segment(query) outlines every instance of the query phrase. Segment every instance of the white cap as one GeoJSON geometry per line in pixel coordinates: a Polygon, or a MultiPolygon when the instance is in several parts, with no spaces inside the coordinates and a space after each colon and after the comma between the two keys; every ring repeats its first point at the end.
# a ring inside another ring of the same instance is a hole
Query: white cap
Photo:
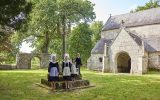
{"type": "Polygon", "coordinates": [[[64,55],[65,58],[66,56],[69,57],[69,55],[70,54],[66,53],[64,55]]]}

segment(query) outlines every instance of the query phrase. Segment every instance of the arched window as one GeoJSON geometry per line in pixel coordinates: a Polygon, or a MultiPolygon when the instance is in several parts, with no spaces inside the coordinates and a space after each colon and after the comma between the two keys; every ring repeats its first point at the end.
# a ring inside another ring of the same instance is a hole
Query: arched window
{"type": "Polygon", "coordinates": [[[102,62],[103,60],[101,56],[99,59],[99,62],[102,62]]]}

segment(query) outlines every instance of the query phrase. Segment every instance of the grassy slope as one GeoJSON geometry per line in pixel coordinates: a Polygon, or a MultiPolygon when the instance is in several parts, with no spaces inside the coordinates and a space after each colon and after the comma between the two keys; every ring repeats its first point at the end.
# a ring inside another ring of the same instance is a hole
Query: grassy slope
{"type": "Polygon", "coordinates": [[[90,80],[91,84],[95,85],[96,87],[89,88],[87,89],[83,89],[70,92],[52,93],[49,91],[43,88],[41,88],[35,85],[35,83],[39,83],[41,78],[45,78],[47,73],[47,70],[22,70],[4,71],[0,71],[0,100],[65,100],[116,100],[145,100],[160,100],[160,74],[155,74],[153,73],[141,76],[132,75],[120,74],[104,74],[88,71],[84,69],[83,68],[82,75],[83,73],[83,78],[86,79],[90,80]]]}

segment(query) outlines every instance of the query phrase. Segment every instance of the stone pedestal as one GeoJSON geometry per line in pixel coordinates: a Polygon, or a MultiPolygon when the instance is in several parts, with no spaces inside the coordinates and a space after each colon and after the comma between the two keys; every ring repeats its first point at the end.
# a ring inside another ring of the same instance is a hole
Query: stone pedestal
{"type": "MultiPolygon", "coordinates": [[[[69,85],[70,83],[70,88],[84,87],[86,87],[90,85],[90,82],[87,80],[77,80],[73,81],[68,81],[69,85]]],[[[56,88],[55,86],[55,88],[56,90],[65,89],[65,81],[58,81],[56,82],[55,83],[56,88]]],[[[51,83],[49,82],[47,82],[49,81],[45,79],[41,79],[41,84],[46,85],[50,87],[51,87],[51,83]]]]}

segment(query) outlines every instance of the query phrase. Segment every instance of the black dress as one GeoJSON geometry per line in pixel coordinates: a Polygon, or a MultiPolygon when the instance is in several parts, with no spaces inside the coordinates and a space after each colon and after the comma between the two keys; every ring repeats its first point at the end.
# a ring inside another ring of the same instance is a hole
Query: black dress
{"type": "Polygon", "coordinates": [[[50,62],[49,64],[48,71],[49,75],[48,76],[48,81],[51,81],[49,82],[54,81],[59,81],[59,65],[57,61],[56,63],[50,62]]]}
{"type": "Polygon", "coordinates": [[[79,70],[79,76],[81,74],[80,69],[81,65],[82,67],[82,62],[80,57],[77,57],[75,61],[76,62],[76,66],[79,70]]]}

